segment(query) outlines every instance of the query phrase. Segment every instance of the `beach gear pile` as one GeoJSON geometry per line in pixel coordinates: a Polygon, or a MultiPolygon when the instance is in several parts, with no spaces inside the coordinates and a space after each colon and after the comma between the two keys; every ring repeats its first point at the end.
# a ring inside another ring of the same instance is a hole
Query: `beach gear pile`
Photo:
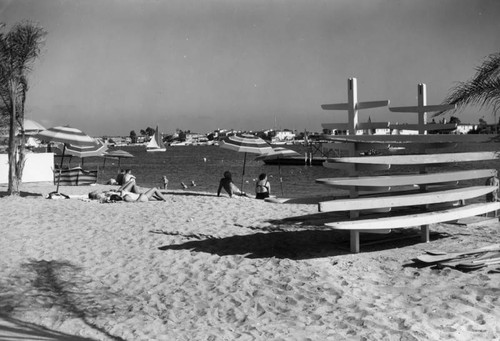
{"type": "MultiPolygon", "coordinates": [[[[492,267],[500,264],[500,244],[493,244],[484,247],[468,250],[445,252],[447,251],[432,250],[424,251],[426,253],[414,259],[417,264],[424,266],[429,265],[438,268],[448,267],[463,271],[471,271],[481,269],[487,267],[492,267]]],[[[489,272],[500,272],[500,268],[496,268],[489,272]]]]}

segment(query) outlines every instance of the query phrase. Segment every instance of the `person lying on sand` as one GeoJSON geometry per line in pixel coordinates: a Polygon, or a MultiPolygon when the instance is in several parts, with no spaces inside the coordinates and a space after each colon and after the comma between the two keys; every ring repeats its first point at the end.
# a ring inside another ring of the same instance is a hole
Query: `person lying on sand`
{"type": "Polygon", "coordinates": [[[166,201],[166,199],[161,191],[156,188],[144,189],[140,189],[136,186],[134,181],[130,181],[130,182],[123,186],[119,190],[115,191],[114,190],[101,192],[94,191],[89,193],[89,198],[92,199],[99,200],[103,202],[113,202],[117,201],[134,202],[161,201],[166,201]]]}
{"type": "Polygon", "coordinates": [[[122,190],[120,194],[120,195],[125,202],[136,202],[159,201],[166,201],[165,197],[163,195],[160,190],[159,190],[155,187],[156,188],[151,188],[146,191],[147,192],[142,193],[138,193],[130,192],[122,190]]]}
{"type": "Polygon", "coordinates": [[[223,176],[225,176],[220,180],[219,187],[217,192],[217,196],[221,196],[220,195],[222,188],[228,193],[229,197],[232,197],[234,193],[235,194],[241,196],[249,196],[244,192],[237,188],[237,186],[233,183],[232,179],[232,175],[229,171],[225,171],[223,176]]]}
{"type": "Polygon", "coordinates": [[[132,179],[126,183],[118,190],[125,201],[145,201],[156,200],[167,201],[163,195],[164,193],[155,187],[149,189],[147,188],[142,188],[136,185],[135,180],[136,179],[132,179]]]}

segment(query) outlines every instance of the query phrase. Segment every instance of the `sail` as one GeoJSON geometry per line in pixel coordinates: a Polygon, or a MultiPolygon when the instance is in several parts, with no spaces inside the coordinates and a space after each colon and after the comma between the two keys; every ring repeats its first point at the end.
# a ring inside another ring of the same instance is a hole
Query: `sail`
{"type": "Polygon", "coordinates": [[[165,148],[165,146],[161,138],[161,135],[157,125],[156,130],[154,135],[145,147],[149,150],[164,150],[165,148]]]}
{"type": "Polygon", "coordinates": [[[161,137],[161,132],[160,134],[159,130],[157,125],[155,134],[156,144],[157,144],[159,148],[165,148],[165,146],[161,137]]]}
{"type": "Polygon", "coordinates": [[[160,148],[160,147],[157,142],[156,139],[156,135],[158,133],[155,133],[155,135],[151,139],[146,146],[149,149],[153,149],[160,148]]]}

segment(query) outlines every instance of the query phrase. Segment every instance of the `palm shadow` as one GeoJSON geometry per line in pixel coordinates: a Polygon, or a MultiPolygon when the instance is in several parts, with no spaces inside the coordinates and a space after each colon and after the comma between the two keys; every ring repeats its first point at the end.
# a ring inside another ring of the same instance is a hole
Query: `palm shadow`
{"type": "Polygon", "coordinates": [[[25,322],[8,316],[0,313],[0,341],[15,340],[42,340],[65,341],[91,341],[95,339],[81,337],[48,329],[44,327],[34,324],[25,322]]]}
{"type": "Polygon", "coordinates": [[[0,310],[4,312],[0,317],[4,323],[0,323],[0,340],[2,340],[2,333],[16,333],[47,336],[55,340],[92,340],[87,338],[78,337],[57,332],[32,324],[23,322],[15,319],[10,316],[15,309],[45,309],[56,307],[61,313],[79,319],[90,328],[109,339],[116,340],[123,340],[122,338],[112,335],[103,328],[92,322],[106,314],[112,314],[117,310],[122,308],[107,303],[111,299],[122,299],[118,294],[109,292],[85,292],[82,288],[87,280],[81,277],[82,270],[68,262],[58,261],[33,260],[21,265],[20,273],[9,278],[19,283],[26,283],[25,279],[30,278],[27,287],[22,287],[22,292],[18,287],[14,289],[12,284],[8,286],[0,286],[0,310]]]}

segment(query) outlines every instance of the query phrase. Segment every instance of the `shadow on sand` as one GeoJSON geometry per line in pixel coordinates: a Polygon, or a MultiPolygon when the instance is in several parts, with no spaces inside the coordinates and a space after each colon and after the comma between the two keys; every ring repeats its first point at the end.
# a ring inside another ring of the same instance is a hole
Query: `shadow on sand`
{"type": "Polygon", "coordinates": [[[0,314],[0,341],[15,340],[41,340],[64,341],[92,341],[93,339],[76,336],[51,330],[35,324],[23,322],[23,321],[9,317],[3,314],[0,314]]]}
{"type": "MultiPolygon", "coordinates": [[[[36,193],[21,191],[19,195],[21,197],[40,197],[43,195],[40,193],[36,193]]],[[[7,191],[0,191],[0,198],[6,197],[9,196],[7,191]]]]}
{"type": "MultiPolygon", "coordinates": [[[[296,260],[328,257],[349,254],[349,232],[343,231],[321,231],[308,230],[302,231],[257,233],[220,238],[212,238],[202,239],[198,236],[185,235],[186,238],[196,238],[196,241],[188,241],[181,244],[159,246],[159,250],[187,250],[215,254],[220,256],[237,255],[242,255],[248,258],[286,258],[296,260]]],[[[406,231],[382,235],[378,234],[362,234],[361,239],[361,252],[371,252],[414,245],[420,243],[420,229],[410,229],[406,231]]],[[[436,233],[431,233],[431,239],[437,239],[447,237],[447,235],[436,233]]],[[[176,233],[150,231],[154,233],[161,233],[171,235],[180,235],[176,233]]]]}
{"type": "Polygon", "coordinates": [[[74,336],[50,330],[30,323],[26,323],[13,318],[8,314],[16,309],[51,309],[55,308],[66,317],[77,318],[95,332],[113,340],[123,340],[122,338],[112,335],[91,321],[106,314],[111,314],[119,308],[107,302],[122,300],[119,295],[107,292],[89,292],[84,289],[84,284],[89,280],[83,278],[80,269],[68,262],[60,261],[36,261],[22,264],[19,274],[13,276],[9,279],[22,284],[1,285],[0,310],[4,312],[0,317],[0,340],[27,339],[39,339],[62,340],[91,340],[91,339],[74,336]],[[22,335],[16,338],[3,336],[17,333],[22,335]],[[30,279],[27,283],[26,278],[30,279]]]}

